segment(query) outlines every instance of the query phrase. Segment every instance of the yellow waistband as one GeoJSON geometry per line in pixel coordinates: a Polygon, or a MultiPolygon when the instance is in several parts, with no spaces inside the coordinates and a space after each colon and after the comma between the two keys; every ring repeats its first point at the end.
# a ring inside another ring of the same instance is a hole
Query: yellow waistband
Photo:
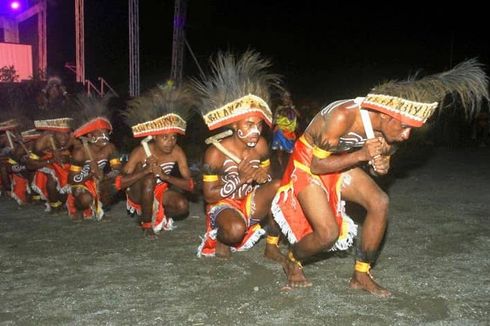
{"type": "Polygon", "coordinates": [[[307,166],[298,161],[294,160],[294,165],[295,167],[300,169],[308,173],[308,174],[312,174],[310,168],[307,166]]]}
{"type": "Polygon", "coordinates": [[[303,134],[299,139],[299,141],[300,141],[306,146],[311,149],[312,148],[314,147],[308,142],[304,136],[303,134]]]}

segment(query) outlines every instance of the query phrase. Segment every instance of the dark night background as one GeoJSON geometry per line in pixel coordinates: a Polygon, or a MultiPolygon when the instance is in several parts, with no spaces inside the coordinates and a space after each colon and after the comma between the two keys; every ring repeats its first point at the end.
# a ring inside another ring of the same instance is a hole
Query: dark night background
{"type": "MultiPolygon", "coordinates": [[[[251,47],[273,60],[274,71],[283,75],[286,84],[295,97],[312,98],[322,102],[348,97],[362,96],[374,85],[387,79],[404,78],[420,69],[423,74],[442,71],[467,58],[478,57],[485,65],[490,63],[487,36],[487,11],[469,2],[461,2],[456,6],[442,5],[429,10],[427,2],[392,2],[383,6],[368,2],[360,4],[342,1],[264,1],[188,0],[186,36],[201,65],[205,69],[210,55],[218,50],[231,50],[239,52],[251,47]]],[[[94,82],[99,75],[103,77],[122,94],[127,94],[128,74],[128,4],[126,0],[108,1],[85,0],[85,31],[86,77],[94,82]]],[[[168,78],[170,73],[174,2],[169,0],[141,0],[140,5],[140,54],[142,91],[168,78]]],[[[62,75],[65,80],[74,79],[74,74],[63,68],[65,62],[74,62],[74,1],[50,0],[48,12],[48,64],[50,73],[62,75]]],[[[184,76],[196,76],[198,69],[187,51],[184,63],[184,76]]]]}

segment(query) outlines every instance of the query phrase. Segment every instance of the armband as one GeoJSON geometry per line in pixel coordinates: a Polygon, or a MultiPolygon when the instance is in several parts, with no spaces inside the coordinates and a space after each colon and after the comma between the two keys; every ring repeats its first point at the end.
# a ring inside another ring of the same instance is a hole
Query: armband
{"type": "Polygon", "coordinates": [[[79,166],[75,165],[70,165],[69,171],[70,170],[71,172],[75,172],[76,173],[81,171],[83,169],[79,166]]]}
{"type": "Polygon", "coordinates": [[[25,165],[17,164],[13,164],[11,168],[14,173],[19,173],[25,170],[26,170],[26,166],[25,165]]]}
{"type": "Polygon", "coordinates": [[[109,161],[111,167],[113,167],[121,164],[121,160],[120,162],[119,158],[114,158],[109,161]]]}
{"type": "Polygon", "coordinates": [[[122,181],[122,175],[121,177],[120,175],[116,177],[114,182],[114,186],[117,191],[121,190],[122,186],[121,181],[122,183],[121,179],[122,181]]]}
{"type": "Polygon", "coordinates": [[[271,245],[275,245],[275,246],[279,247],[279,243],[280,237],[278,236],[274,236],[268,235],[266,239],[266,243],[271,245]]]}
{"type": "Polygon", "coordinates": [[[214,182],[219,180],[218,175],[205,175],[207,174],[203,175],[203,182],[214,182]]]}
{"type": "Polygon", "coordinates": [[[29,156],[30,159],[35,160],[39,160],[40,158],[39,156],[33,153],[30,153],[29,156]]]}
{"type": "Polygon", "coordinates": [[[271,163],[270,164],[270,159],[267,159],[267,160],[260,162],[260,167],[264,168],[269,167],[271,163]]]}
{"type": "Polygon", "coordinates": [[[321,159],[323,159],[329,157],[331,154],[331,152],[326,151],[316,146],[314,146],[313,151],[313,155],[318,158],[321,159]]]}

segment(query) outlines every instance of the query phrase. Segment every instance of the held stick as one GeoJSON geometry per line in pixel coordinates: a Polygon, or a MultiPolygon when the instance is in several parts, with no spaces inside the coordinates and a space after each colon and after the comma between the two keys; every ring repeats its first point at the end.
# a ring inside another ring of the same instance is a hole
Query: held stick
{"type": "MultiPolygon", "coordinates": [[[[98,216],[99,208],[99,200],[100,196],[99,187],[99,180],[96,178],[94,178],[95,187],[96,193],[96,197],[98,197],[94,199],[96,214],[96,216],[98,216]]],[[[88,144],[87,138],[83,137],[79,137],[81,138],[84,149],[88,156],[91,162],[95,162],[91,151],[88,144]]],[[[98,165],[97,166],[97,170],[99,170],[98,165]]]]}
{"type": "Polygon", "coordinates": [[[12,140],[12,136],[16,137],[8,130],[7,129],[6,134],[8,139],[9,145],[12,150],[14,149],[13,141],[12,140]]]}
{"type": "MultiPolygon", "coordinates": [[[[154,137],[150,135],[146,137],[140,142],[143,147],[144,151],[145,151],[146,157],[148,157],[152,155],[152,154],[149,147],[148,142],[152,140],[153,138],[154,137]]],[[[155,176],[160,177],[160,175],[158,174],[155,176]]]]}
{"type": "Polygon", "coordinates": [[[148,142],[154,138],[151,135],[146,137],[140,142],[143,147],[144,150],[147,157],[151,156],[151,152],[149,147],[148,142]]]}
{"type": "MultiPolygon", "coordinates": [[[[18,142],[26,153],[28,156],[30,153],[30,152],[25,145],[23,141],[18,139],[18,142]]],[[[9,131],[6,131],[6,133],[9,138],[9,142],[11,141],[10,138],[11,137],[15,138],[16,140],[17,138],[17,137],[9,131]]]]}
{"type": "Polygon", "coordinates": [[[224,147],[219,141],[229,136],[233,133],[230,129],[210,137],[208,137],[205,141],[206,144],[211,144],[213,145],[220,151],[232,160],[237,164],[241,163],[241,159],[224,147]]]}
{"type": "Polygon", "coordinates": [[[56,151],[57,149],[57,147],[56,146],[52,135],[51,134],[49,138],[53,151],[56,151]]]}

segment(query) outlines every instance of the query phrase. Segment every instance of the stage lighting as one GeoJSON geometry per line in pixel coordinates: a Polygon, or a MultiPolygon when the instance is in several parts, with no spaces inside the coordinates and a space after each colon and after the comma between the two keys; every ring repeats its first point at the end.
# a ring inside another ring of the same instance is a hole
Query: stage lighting
{"type": "Polygon", "coordinates": [[[14,1],[10,2],[10,9],[14,10],[15,11],[19,10],[20,8],[21,10],[21,3],[18,1],[14,1]]]}

